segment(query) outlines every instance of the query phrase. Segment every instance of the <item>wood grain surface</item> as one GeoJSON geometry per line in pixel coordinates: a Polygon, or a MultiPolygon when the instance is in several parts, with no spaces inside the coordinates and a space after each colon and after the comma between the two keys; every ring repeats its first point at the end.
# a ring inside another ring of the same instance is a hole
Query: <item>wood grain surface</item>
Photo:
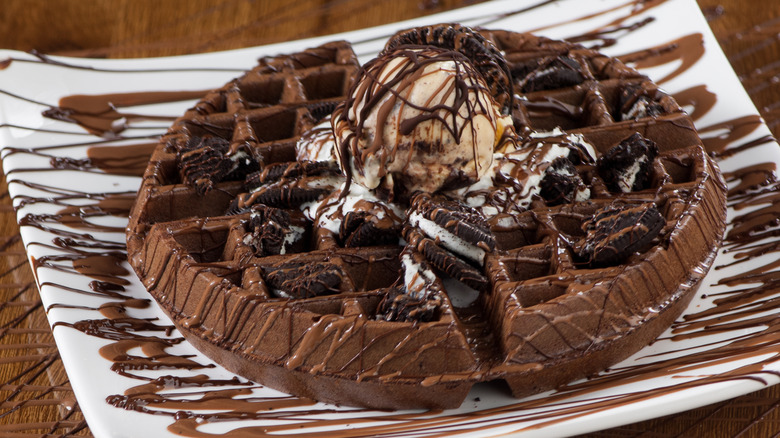
{"type": "MultiPolygon", "coordinates": [[[[436,13],[478,2],[462,0],[320,0],[274,1],[231,0],[3,0],[0,4],[0,48],[91,57],[142,57],[186,54],[253,46],[362,28],[436,13]]],[[[0,437],[92,436],[76,404],[57,353],[18,234],[4,179],[0,184],[0,273],[0,322],[0,437]]],[[[729,60],[775,136],[780,135],[780,1],[756,0],[699,0],[699,4],[729,60]]],[[[780,436],[780,385],[735,399],[666,417],[586,435],[590,437],[761,437],[780,436]]]]}

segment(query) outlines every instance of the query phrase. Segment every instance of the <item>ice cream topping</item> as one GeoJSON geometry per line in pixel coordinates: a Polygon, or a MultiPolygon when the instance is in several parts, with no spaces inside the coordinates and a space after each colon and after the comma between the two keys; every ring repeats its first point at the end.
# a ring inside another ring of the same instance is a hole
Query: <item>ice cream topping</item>
{"type": "Polygon", "coordinates": [[[502,116],[483,79],[464,55],[459,52],[430,46],[407,46],[398,47],[369,62],[364,68],[364,76],[355,82],[344,105],[334,112],[333,123],[342,171],[356,183],[384,194],[389,199],[416,191],[433,192],[465,186],[477,181],[490,170],[495,146],[511,123],[511,118],[502,116]]]}

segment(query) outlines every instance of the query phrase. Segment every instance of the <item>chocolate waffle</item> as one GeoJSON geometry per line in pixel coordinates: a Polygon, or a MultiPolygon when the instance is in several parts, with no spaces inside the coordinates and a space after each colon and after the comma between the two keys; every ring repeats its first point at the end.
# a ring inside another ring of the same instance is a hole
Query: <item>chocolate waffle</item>
{"type": "Polygon", "coordinates": [[[498,77],[476,83],[490,93],[514,92],[494,98],[510,125],[499,124],[492,171],[475,179],[468,175],[431,193],[386,186],[368,190],[352,180],[348,147],[331,134],[345,103],[354,100],[362,72],[348,43],[331,43],[298,53],[262,59],[256,68],[205,97],[171,126],[150,160],[127,230],[129,261],[145,285],[190,343],[231,371],[285,392],[326,402],[385,409],[459,407],[474,383],[504,380],[515,397],[538,393],[603,370],[650,343],[682,313],[713,261],[725,224],[725,185],[714,162],[708,157],[690,119],[673,100],[644,76],[615,59],[569,43],[506,31],[468,31],[456,25],[441,25],[402,32],[390,42],[384,54],[412,45],[432,45],[470,56],[504,57],[498,67],[475,69],[498,77]]]}

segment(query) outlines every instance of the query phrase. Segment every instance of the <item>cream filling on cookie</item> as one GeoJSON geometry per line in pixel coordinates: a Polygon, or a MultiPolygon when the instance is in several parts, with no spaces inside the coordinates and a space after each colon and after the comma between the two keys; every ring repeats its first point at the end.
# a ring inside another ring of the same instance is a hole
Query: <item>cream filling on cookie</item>
{"type": "Polygon", "coordinates": [[[271,292],[274,295],[280,298],[291,299],[297,298],[279,289],[272,289],[271,292]]]}
{"type": "Polygon", "coordinates": [[[442,244],[444,247],[452,252],[476,262],[481,265],[484,263],[485,251],[477,246],[466,241],[416,212],[409,215],[409,224],[421,230],[428,237],[442,244]]]}
{"type": "Polygon", "coordinates": [[[529,138],[543,138],[563,136],[567,140],[579,149],[587,154],[590,159],[590,162],[595,162],[595,160],[598,155],[594,146],[585,139],[584,135],[577,133],[568,134],[559,127],[555,127],[550,131],[534,131],[529,134],[529,138]]]}
{"type": "Polygon", "coordinates": [[[582,134],[570,134],[566,136],[567,140],[576,146],[582,151],[586,153],[590,159],[589,162],[594,164],[598,155],[594,146],[586,140],[582,134]]]}
{"type": "MultiPolygon", "coordinates": [[[[328,175],[324,176],[315,176],[303,177],[302,180],[294,182],[294,184],[302,185],[308,188],[316,189],[317,188],[337,187],[342,184],[343,178],[339,175],[328,175]]],[[[249,193],[255,193],[273,186],[276,185],[278,186],[284,184],[284,179],[267,184],[260,185],[250,190],[249,193]]],[[[302,205],[309,204],[310,203],[305,203],[302,205]]]]}
{"type": "Polygon", "coordinates": [[[649,102],[645,99],[641,98],[629,109],[629,111],[621,114],[621,120],[634,120],[638,118],[642,118],[647,116],[647,106],[649,102]]]}
{"type": "MultiPolygon", "coordinates": [[[[541,182],[549,168],[547,165],[559,157],[568,157],[572,149],[558,143],[540,142],[533,146],[528,145],[515,151],[496,155],[490,172],[485,175],[472,185],[449,193],[453,197],[463,199],[468,206],[478,209],[487,219],[497,215],[502,211],[523,211],[527,208],[534,196],[538,195],[541,190],[541,182]],[[516,182],[507,186],[493,190],[495,177],[500,175],[501,180],[516,182]],[[539,156],[544,147],[548,148],[544,154],[539,156]]],[[[596,155],[595,148],[579,134],[570,134],[565,137],[593,162],[596,155]]],[[[565,133],[558,128],[548,132],[536,132],[531,135],[532,138],[542,138],[560,136],[565,133]]],[[[585,187],[578,189],[575,200],[580,203],[590,198],[590,189],[585,187]]]]}
{"type": "Polygon", "coordinates": [[[631,192],[643,164],[647,162],[647,156],[643,155],[630,166],[621,174],[618,182],[618,186],[623,193],[627,193],[631,192]]]}
{"type": "Polygon", "coordinates": [[[369,211],[379,220],[384,219],[387,214],[386,209],[402,221],[406,214],[396,204],[383,202],[377,198],[374,192],[358,184],[352,184],[348,193],[345,197],[340,196],[344,189],[344,183],[338,189],[334,190],[334,194],[327,197],[321,201],[304,204],[301,208],[305,215],[313,220],[317,226],[326,229],[334,234],[338,234],[345,214],[350,211],[358,211],[357,204],[362,201],[377,205],[369,211]]]}
{"type": "Polygon", "coordinates": [[[550,131],[532,131],[529,135],[530,138],[544,138],[548,137],[561,136],[567,133],[557,126],[550,131]]]}
{"type": "Polygon", "coordinates": [[[291,225],[289,228],[290,232],[285,235],[280,251],[280,254],[286,254],[287,248],[290,247],[302,237],[305,231],[304,227],[295,226],[291,225]]]}
{"type": "MultiPolygon", "coordinates": [[[[286,254],[287,248],[291,247],[296,242],[301,239],[305,232],[305,228],[299,226],[291,225],[287,229],[291,230],[285,234],[279,254],[283,255],[286,254]]],[[[246,234],[242,240],[244,244],[251,245],[253,240],[253,234],[246,234]]],[[[258,216],[258,213],[254,212],[249,216],[253,219],[258,216]]],[[[270,224],[276,224],[283,228],[283,226],[272,220],[267,223],[270,224]]]]}
{"type": "Polygon", "coordinates": [[[522,210],[526,209],[535,195],[538,195],[541,190],[541,182],[548,168],[548,164],[560,157],[566,157],[570,154],[570,149],[557,144],[550,145],[548,149],[544,155],[540,157],[534,152],[544,144],[539,142],[535,147],[519,151],[516,157],[510,156],[500,170],[508,179],[516,179],[515,171],[518,166],[523,166],[526,177],[523,181],[518,181],[522,189],[519,191],[511,190],[514,204],[522,210]]]}
{"type": "Polygon", "coordinates": [[[486,201],[486,194],[489,193],[495,184],[494,179],[498,172],[502,161],[503,153],[496,153],[494,157],[490,170],[483,175],[472,185],[455,190],[446,192],[450,196],[455,199],[461,199],[470,207],[477,209],[481,209],[484,216],[488,217],[497,213],[497,210],[493,207],[485,205],[486,201]],[[485,211],[486,208],[490,211],[485,211]]]}
{"type": "Polygon", "coordinates": [[[408,295],[420,300],[426,298],[426,292],[428,285],[433,284],[436,280],[435,275],[429,270],[424,269],[420,264],[414,262],[411,256],[406,253],[402,253],[401,260],[404,271],[404,284],[408,295]]]}
{"type": "MultiPolygon", "coordinates": [[[[576,191],[574,202],[583,202],[589,199],[591,194],[590,189],[582,184],[580,184],[576,191]]],[[[577,176],[576,172],[571,172],[566,169],[561,169],[553,170],[548,167],[548,169],[545,173],[552,171],[564,176],[571,177],[577,176]]]]}

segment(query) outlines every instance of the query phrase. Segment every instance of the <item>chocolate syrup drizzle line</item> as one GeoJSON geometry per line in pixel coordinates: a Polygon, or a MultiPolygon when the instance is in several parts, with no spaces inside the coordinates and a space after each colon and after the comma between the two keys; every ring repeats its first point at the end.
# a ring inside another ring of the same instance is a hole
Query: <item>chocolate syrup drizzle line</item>
{"type": "MultiPolygon", "coordinates": [[[[414,425],[410,426],[401,424],[397,425],[389,426],[382,431],[395,436],[405,435],[407,436],[416,434],[419,430],[419,419],[414,425]]],[[[724,378],[738,379],[739,378],[761,379],[755,375],[752,368],[748,367],[748,369],[742,369],[732,372],[733,375],[725,376],[724,378]]],[[[185,430],[189,429],[194,433],[199,433],[196,430],[197,425],[190,422],[186,416],[181,416],[175,422],[185,430]]],[[[597,400],[598,403],[604,403],[608,406],[620,405],[625,403],[625,397],[620,395],[602,400],[597,400]]],[[[381,417],[381,419],[394,418],[399,421],[405,421],[415,417],[415,415],[403,414],[396,414],[395,416],[381,417]]],[[[540,402],[524,402],[513,405],[513,409],[526,406],[532,406],[540,402]]],[[[158,402],[160,407],[164,407],[167,397],[172,397],[171,395],[159,394],[161,398],[158,402]]],[[[483,418],[478,418],[482,413],[477,413],[472,417],[478,417],[473,420],[471,424],[477,424],[484,421],[491,421],[483,418]]],[[[204,415],[203,419],[214,421],[219,421],[225,417],[217,415],[211,417],[204,415]]],[[[575,416],[582,415],[582,408],[571,408],[570,413],[575,416]]],[[[439,423],[439,419],[430,421],[437,424],[432,424],[433,429],[428,429],[436,432],[442,430],[437,428],[439,423]]],[[[746,339],[752,339],[752,336],[744,336],[735,338],[734,342],[742,342],[746,339]]],[[[632,371],[637,372],[641,375],[644,366],[631,368],[632,371]]],[[[604,383],[601,377],[593,380],[597,386],[604,383]]],[[[153,413],[160,413],[160,411],[153,411],[146,404],[143,410],[153,413]]],[[[287,430],[299,430],[297,427],[303,424],[297,424],[289,427],[287,430]]],[[[205,392],[202,400],[196,400],[195,405],[202,402],[205,404],[206,394],[205,392]]],[[[645,395],[630,394],[627,398],[638,397],[644,398],[645,395]]],[[[518,420],[519,416],[515,416],[510,418],[506,421],[513,422],[518,420]]],[[[568,392],[564,391],[558,396],[563,397],[569,397],[568,392]]],[[[282,410],[281,412],[275,412],[274,416],[278,418],[278,414],[285,414],[286,412],[282,410]]],[[[705,384],[698,382],[694,382],[682,386],[692,385],[705,384]]],[[[126,400],[131,400],[132,396],[121,396],[126,400]]],[[[545,411],[540,418],[543,418],[550,413],[545,411]]],[[[289,413],[287,414],[298,416],[302,414],[296,411],[295,414],[289,413]]],[[[382,429],[370,429],[371,432],[378,432],[382,429]]],[[[235,401],[234,396],[231,395],[226,398],[235,401]]],[[[571,385],[570,390],[579,388],[575,385],[571,385]]],[[[375,417],[368,421],[375,421],[380,418],[375,417]]],[[[609,408],[602,405],[599,409],[604,409],[609,408]]],[[[765,362],[770,363],[775,357],[765,362]]],[[[695,370],[696,361],[692,364],[695,370]]],[[[356,422],[358,420],[350,419],[351,422],[356,422]]],[[[365,431],[355,433],[365,434],[365,431]]],[[[310,412],[323,412],[318,410],[310,412]]],[[[622,368],[619,372],[625,372],[622,368]]],[[[300,418],[301,422],[306,419],[300,418]]],[[[716,379],[710,379],[711,382],[716,379]]],[[[264,419],[269,417],[260,417],[264,419]]],[[[664,365],[663,361],[660,365],[664,365]]],[[[549,399],[544,401],[549,402],[549,399]]],[[[527,415],[522,418],[527,418],[527,415]]],[[[450,418],[447,421],[454,419],[450,418]]],[[[725,311],[730,310],[726,308],[725,311]]]]}
{"type": "MultiPolygon", "coordinates": [[[[0,338],[3,342],[2,348],[6,350],[12,348],[18,350],[19,354],[3,356],[3,366],[16,366],[21,371],[0,384],[0,388],[5,391],[1,402],[5,408],[0,414],[0,418],[12,416],[16,417],[12,424],[6,423],[0,426],[0,435],[13,434],[42,433],[47,436],[58,436],[67,437],[85,430],[87,426],[77,407],[67,380],[53,381],[47,377],[58,358],[56,349],[49,330],[40,330],[38,325],[30,321],[33,314],[40,312],[41,302],[32,282],[18,282],[14,279],[30,275],[25,256],[15,255],[2,258],[10,261],[10,257],[20,257],[22,262],[4,266],[0,278],[0,288],[11,290],[7,301],[0,306],[0,314],[13,316],[3,316],[2,320],[7,321],[0,329],[0,338]],[[60,413],[48,417],[55,419],[30,423],[18,421],[27,409],[44,409],[60,413]],[[34,343],[19,343],[14,339],[24,339],[36,335],[34,343]],[[25,300],[25,296],[30,296],[32,300],[25,300]]],[[[2,249],[9,252],[12,247],[21,249],[21,240],[17,234],[3,240],[2,249]]],[[[8,199],[7,192],[3,191],[1,198],[8,199]]],[[[5,214],[13,214],[10,209],[5,214]]]]}
{"type": "Polygon", "coordinates": [[[622,25],[606,26],[601,29],[565,39],[569,42],[582,43],[592,41],[601,41],[597,44],[587,46],[593,49],[599,49],[612,46],[616,43],[622,35],[611,37],[610,35],[620,32],[624,32],[623,35],[628,34],[655,21],[655,17],[647,17],[626,25],[622,25]]]}
{"type": "MultiPolygon", "coordinates": [[[[56,157],[52,155],[43,155],[41,151],[46,151],[70,148],[77,148],[97,146],[109,146],[113,145],[117,147],[124,147],[119,142],[134,140],[158,140],[159,134],[146,136],[123,136],[118,139],[104,139],[92,140],[84,142],[41,145],[36,147],[26,148],[8,146],[0,148],[0,152],[4,158],[14,154],[25,153],[49,157],[56,157]]],[[[39,132],[47,132],[32,128],[22,127],[18,128],[39,132]]],[[[69,132],[53,132],[57,134],[62,133],[69,134],[69,132]]],[[[94,138],[94,136],[87,134],[88,137],[94,138]]]]}
{"type": "Polygon", "coordinates": [[[44,103],[40,101],[35,100],[25,97],[19,95],[5,90],[0,90],[0,94],[4,95],[33,104],[45,106],[53,109],[54,105],[44,103]]]}
{"type": "MultiPolygon", "coordinates": [[[[97,194],[69,194],[56,198],[42,198],[20,195],[14,199],[21,199],[16,208],[21,208],[27,205],[42,203],[66,207],[73,207],[74,205],[67,202],[79,199],[88,200],[98,200],[105,195],[97,194]]],[[[54,187],[48,187],[41,185],[19,180],[13,180],[8,183],[14,183],[40,190],[48,190],[55,193],[58,189],[54,187]]],[[[120,192],[115,195],[130,195],[133,193],[125,192],[120,192]]],[[[35,215],[28,215],[29,219],[34,221],[35,215]]],[[[90,240],[95,237],[89,236],[90,240]]],[[[85,207],[82,204],[78,207],[85,207]]],[[[30,225],[33,226],[32,222],[30,225]]]]}
{"type": "Polygon", "coordinates": [[[664,3],[667,0],[640,1],[634,0],[630,0],[625,3],[578,18],[549,25],[529,30],[529,32],[536,33],[543,30],[600,16],[606,13],[616,11],[630,6],[629,14],[619,17],[603,26],[579,35],[570,36],[562,39],[572,42],[583,43],[589,41],[600,41],[600,43],[591,46],[591,48],[599,48],[610,47],[617,43],[618,38],[607,37],[607,35],[623,30],[627,31],[624,35],[637,30],[654,21],[656,17],[648,17],[629,24],[623,24],[628,20],[649,10],[664,3]]]}
{"type": "MultiPolygon", "coordinates": [[[[46,129],[34,128],[20,125],[3,123],[5,124],[0,124],[0,129],[5,128],[11,128],[24,130],[31,131],[38,133],[44,133],[70,135],[74,135],[88,137],[93,137],[93,135],[87,132],[66,131],[46,129]]],[[[114,141],[117,139],[111,139],[114,141]]]]}
{"type": "Polygon", "coordinates": [[[246,69],[234,68],[197,67],[189,68],[142,69],[101,68],[89,65],[83,65],[62,61],[55,60],[49,56],[33,50],[29,54],[35,56],[38,60],[11,57],[4,60],[4,64],[0,69],[7,68],[9,63],[23,63],[44,64],[57,67],[98,72],[117,73],[129,73],[133,74],[142,73],[199,72],[212,72],[243,73],[246,69]]]}
{"type": "MultiPolygon", "coordinates": [[[[66,96],[56,105],[46,103],[0,89],[0,94],[32,104],[47,107],[42,113],[47,118],[62,122],[79,125],[87,130],[87,135],[99,135],[115,140],[120,138],[119,133],[129,129],[153,130],[162,132],[166,130],[168,126],[143,126],[133,125],[133,121],[173,121],[178,115],[152,115],[124,113],[117,110],[120,108],[146,104],[179,102],[189,100],[196,96],[204,95],[208,90],[169,92],[152,92],[143,99],[127,99],[127,97],[137,97],[140,93],[131,93],[82,96],[66,96]],[[85,108],[76,109],[71,106],[80,106],[85,108]],[[118,121],[122,121],[122,125],[116,125],[118,121]]],[[[0,124],[0,128],[31,129],[26,127],[12,124],[0,124]]],[[[67,131],[58,132],[53,130],[46,132],[67,134],[71,133],[67,131]]],[[[84,132],[76,132],[83,136],[84,132]]]]}

